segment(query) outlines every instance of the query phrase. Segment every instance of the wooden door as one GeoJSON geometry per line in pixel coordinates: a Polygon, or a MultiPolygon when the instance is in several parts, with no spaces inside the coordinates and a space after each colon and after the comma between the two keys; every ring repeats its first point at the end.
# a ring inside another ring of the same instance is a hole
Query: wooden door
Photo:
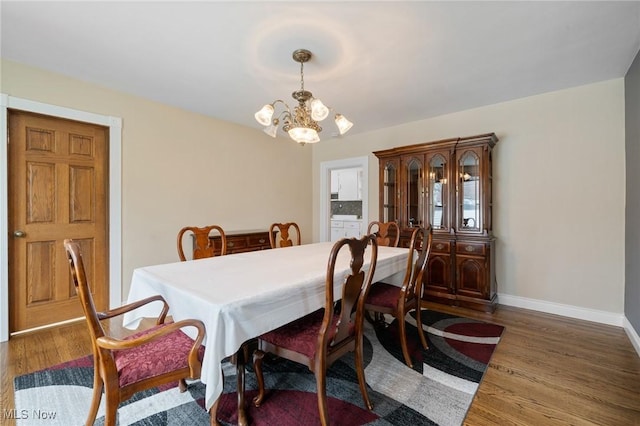
{"type": "Polygon", "coordinates": [[[64,238],[72,238],[80,243],[89,281],[97,310],[106,309],[108,299],[108,165],[107,128],[95,125],[24,112],[9,110],[8,176],[9,188],[9,271],[10,333],[83,316],[82,308],[75,293],[63,244],[64,238]]]}

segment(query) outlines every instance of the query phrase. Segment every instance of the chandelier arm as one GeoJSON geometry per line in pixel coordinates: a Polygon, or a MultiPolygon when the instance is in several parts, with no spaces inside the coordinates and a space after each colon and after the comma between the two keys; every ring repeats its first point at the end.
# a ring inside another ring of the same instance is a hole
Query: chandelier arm
{"type": "Polygon", "coordinates": [[[275,110],[275,106],[279,103],[283,104],[286,109],[286,111],[288,111],[290,112],[291,110],[289,106],[284,100],[278,99],[276,100],[274,100],[271,104],[274,108],[275,110]]]}

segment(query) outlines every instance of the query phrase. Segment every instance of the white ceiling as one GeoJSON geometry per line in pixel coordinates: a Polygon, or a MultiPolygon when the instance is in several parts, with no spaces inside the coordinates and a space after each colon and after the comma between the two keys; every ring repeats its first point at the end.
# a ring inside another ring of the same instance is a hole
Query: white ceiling
{"type": "MultiPolygon", "coordinates": [[[[108,2],[0,1],[2,57],[242,125],[260,128],[252,116],[262,105],[279,98],[293,106],[295,102],[289,95],[300,86],[300,67],[290,56],[296,48],[310,49],[315,56],[304,66],[305,88],[354,122],[351,135],[484,105],[624,76],[640,47],[640,1],[608,2],[483,2],[354,1],[346,2],[219,2],[108,2]]],[[[322,137],[335,135],[335,125],[327,120],[322,137]]]]}

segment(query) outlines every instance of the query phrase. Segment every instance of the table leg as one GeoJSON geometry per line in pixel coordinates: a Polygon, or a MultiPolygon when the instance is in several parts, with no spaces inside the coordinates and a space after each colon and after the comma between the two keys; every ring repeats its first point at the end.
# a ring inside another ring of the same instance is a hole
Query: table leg
{"type": "Polygon", "coordinates": [[[238,426],[248,426],[249,424],[245,409],[245,361],[246,363],[245,357],[243,353],[243,347],[238,352],[236,359],[237,385],[238,422],[238,426]]]}
{"type": "MultiPolygon", "coordinates": [[[[246,342],[230,359],[230,362],[236,366],[237,382],[237,404],[238,426],[249,426],[249,420],[245,408],[245,366],[250,354],[250,343],[246,342]]],[[[210,426],[221,426],[217,419],[217,410],[222,394],[215,402],[210,409],[210,426]]]]}
{"type": "Polygon", "coordinates": [[[222,394],[215,402],[212,406],[209,411],[210,417],[210,426],[221,426],[217,419],[217,410],[222,394]]]}
{"type": "Polygon", "coordinates": [[[255,339],[245,342],[236,353],[232,357],[231,362],[236,365],[237,383],[237,402],[238,406],[237,410],[238,418],[238,426],[249,426],[250,422],[246,412],[245,401],[245,366],[249,359],[252,349],[255,344],[255,339]]]}

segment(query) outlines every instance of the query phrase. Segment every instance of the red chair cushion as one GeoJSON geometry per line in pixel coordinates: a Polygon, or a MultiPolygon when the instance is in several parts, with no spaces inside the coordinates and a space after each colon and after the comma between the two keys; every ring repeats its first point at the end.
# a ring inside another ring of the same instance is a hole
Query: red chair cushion
{"type": "Polygon", "coordinates": [[[379,306],[391,309],[396,309],[400,295],[401,288],[393,285],[380,282],[376,282],[371,287],[365,304],[379,306]]]}
{"type": "MultiPolygon", "coordinates": [[[[300,319],[294,321],[262,335],[260,339],[277,346],[285,348],[300,353],[312,359],[315,355],[318,336],[324,315],[324,307],[300,319]]],[[[335,334],[339,316],[334,314],[332,325],[328,331],[328,341],[329,343],[335,334]]],[[[351,321],[349,331],[352,336],[355,331],[355,324],[351,321]]]]}
{"type": "MultiPolygon", "coordinates": [[[[188,354],[193,346],[193,340],[179,329],[169,334],[153,341],[135,348],[113,351],[114,358],[119,377],[119,383],[121,387],[152,377],[180,369],[188,367],[188,354]]],[[[125,340],[136,338],[150,333],[155,330],[164,327],[169,324],[162,324],[134,334],[125,338],[125,340]]],[[[201,361],[204,353],[204,346],[200,346],[198,357],[201,361]]]]}

